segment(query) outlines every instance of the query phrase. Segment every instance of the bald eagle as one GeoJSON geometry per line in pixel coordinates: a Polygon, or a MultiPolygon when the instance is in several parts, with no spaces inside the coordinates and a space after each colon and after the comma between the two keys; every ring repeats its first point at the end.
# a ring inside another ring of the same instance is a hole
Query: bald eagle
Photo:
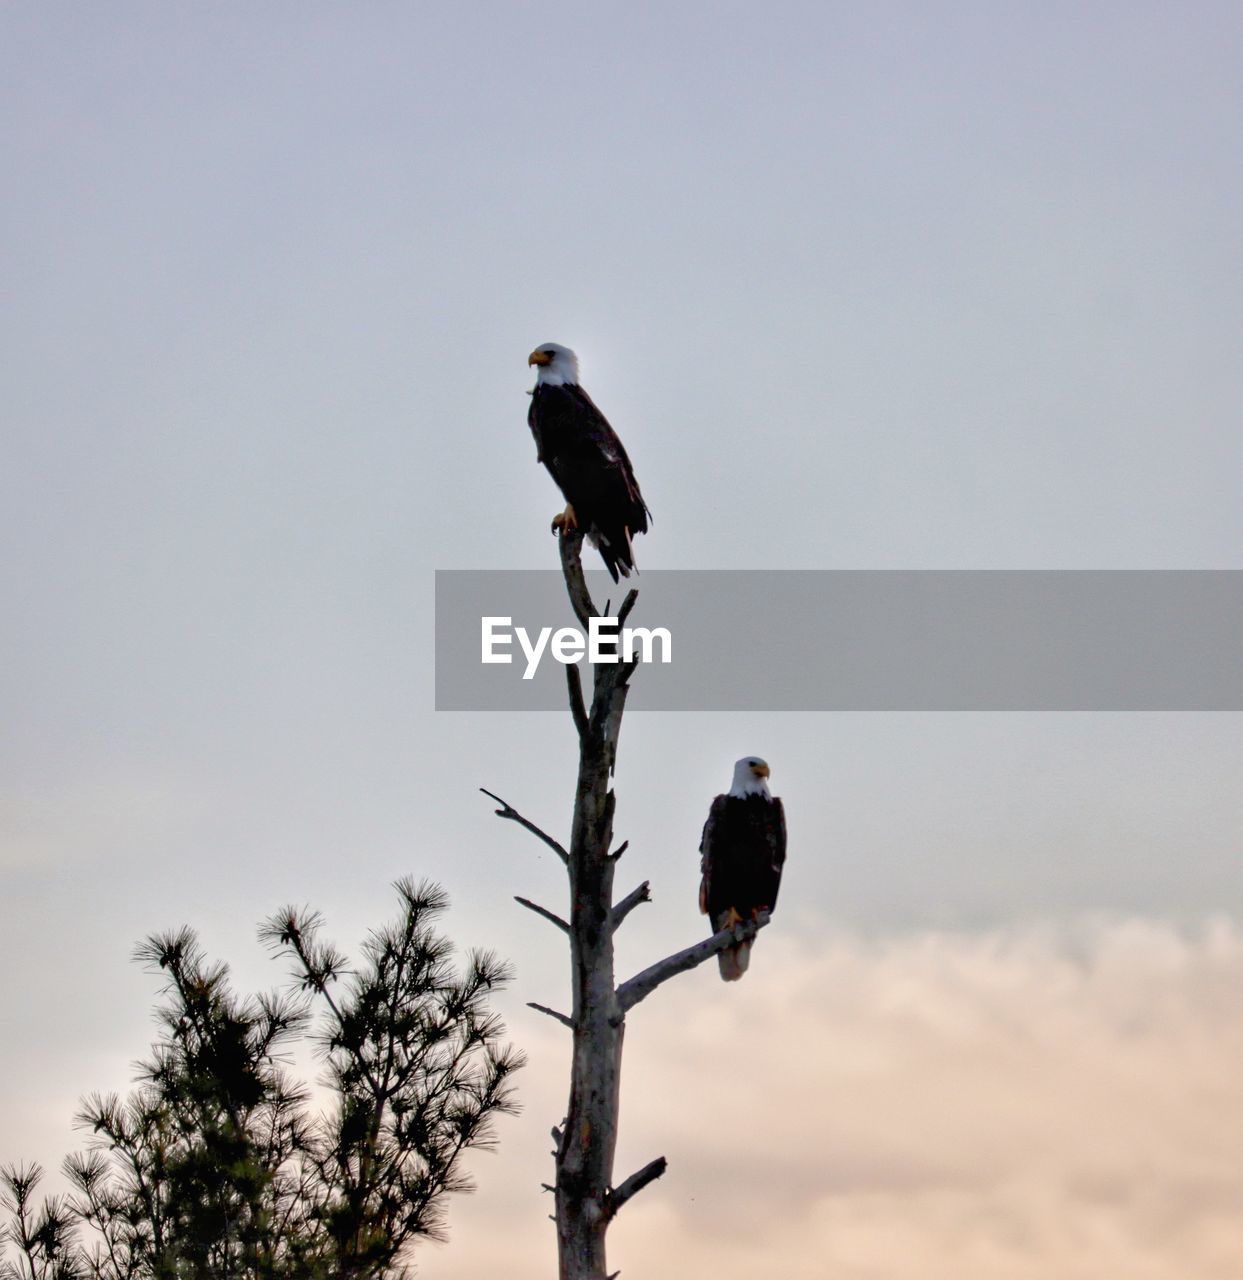
{"type": "MultiPolygon", "coordinates": [[[[702,877],[699,899],[700,910],[709,916],[715,932],[755,918],[760,912],[774,909],[786,854],[786,828],[782,800],[769,794],[769,766],[761,758],[750,756],[736,761],[730,792],[715,797],[703,830],[700,848],[702,877]]],[[[724,981],[736,981],[747,970],[753,937],[717,953],[721,976],[724,981]]]]}
{"type": "Polygon", "coordinates": [[[647,531],[650,513],[642,497],[629,458],[616,433],[578,381],[578,362],[574,351],[555,343],[545,343],[532,352],[527,363],[538,370],[527,420],[537,445],[537,460],[546,466],[567,500],[566,510],[553,521],[554,528],[578,527],[599,551],[615,583],[635,568],[632,536],[647,531]]]}

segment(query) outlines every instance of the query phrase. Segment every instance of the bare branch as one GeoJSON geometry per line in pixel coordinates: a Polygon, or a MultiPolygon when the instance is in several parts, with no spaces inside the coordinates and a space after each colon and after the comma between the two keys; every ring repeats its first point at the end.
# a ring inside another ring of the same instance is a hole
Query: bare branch
{"type": "Polygon", "coordinates": [[[756,936],[759,930],[770,922],[769,913],[761,912],[756,921],[744,923],[720,931],[704,941],[659,961],[619,986],[617,990],[618,1004],[623,1015],[663,983],[678,974],[692,969],[728,947],[756,936]]]}
{"type": "Polygon", "coordinates": [[[531,1002],[527,1002],[527,1006],[548,1016],[559,1022],[568,1028],[573,1029],[573,1023],[572,1019],[557,1011],[537,1003],[531,1002]]]}
{"type": "MultiPolygon", "coordinates": [[[[644,881],[620,902],[613,906],[611,913],[611,927],[616,930],[632,910],[637,906],[651,901],[650,882],[644,881]]],[[[620,853],[612,856],[618,857],[620,853]]]]}
{"type": "Polygon", "coordinates": [[[617,617],[619,630],[624,626],[627,619],[637,600],[638,594],[638,589],[631,589],[625,598],[619,610],[617,617]]]}
{"type": "Polygon", "coordinates": [[[629,1177],[618,1187],[608,1194],[605,1204],[605,1215],[612,1218],[626,1202],[645,1187],[663,1175],[667,1168],[667,1158],[660,1156],[629,1177]]]}
{"type": "Polygon", "coordinates": [[[562,862],[568,866],[569,855],[561,844],[536,825],[527,819],[501,798],[481,787],[480,791],[502,806],[496,812],[498,816],[516,822],[536,836],[557,853],[562,862]]]}
{"type": "Polygon", "coordinates": [[[568,923],[551,911],[523,897],[515,895],[515,901],[552,923],[564,932],[569,933],[571,928],[568,923]]]}
{"type": "Polygon", "coordinates": [[[623,842],[616,850],[609,855],[609,860],[616,863],[628,848],[629,843],[628,840],[623,842]]]}
{"type": "Polygon", "coordinates": [[[565,667],[567,682],[570,708],[573,720],[580,739],[584,738],[589,730],[589,719],[585,704],[580,670],[576,663],[567,663],[565,667]]]}

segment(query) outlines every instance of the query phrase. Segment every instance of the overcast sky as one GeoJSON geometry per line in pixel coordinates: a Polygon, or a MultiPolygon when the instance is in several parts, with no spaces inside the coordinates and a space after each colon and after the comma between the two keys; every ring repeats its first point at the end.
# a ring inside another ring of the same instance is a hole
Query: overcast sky
{"type": "MultiPolygon", "coordinates": [[[[452,1244],[419,1260],[426,1277],[550,1274],[547,1133],[566,1091],[560,1032],[522,1002],[558,1003],[567,986],[560,940],[510,895],[563,902],[560,867],[477,794],[486,785],[555,831],[568,827],[574,755],[567,715],[436,714],[431,696],[434,570],[555,567],[548,521],[561,503],[525,428],[528,351],[548,339],[576,348],[587,387],[625,440],[656,523],[635,548],[641,568],[1243,568],[1243,166],[1243,12],[1236,4],[265,4],[0,6],[1,200],[0,747],[0,1159],[56,1163],[80,1144],[69,1120],[83,1093],[124,1088],[151,1038],[155,983],[128,959],[145,933],[189,923],[249,990],[279,982],[254,926],[286,901],[314,904],[343,948],[392,913],[397,875],[433,876],[452,894],[451,933],[512,957],[519,974],[504,1011],[529,1056],[523,1117],[502,1125],[502,1154],[477,1163],[480,1194],[452,1212],[452,1244]]],[[[794,1277],[945,1277],[1235,1278],[1243,1239],[1238,1053],[1243,1041],[1243,718],[1238,715],[631,714],[617,774],[622,889],[651,878],[656,901],[629,919],[618,961],[627,972],[695,940],[698,828],[740,754],[763,754],[790,815],[790,856],[781,910],[738,990],[703,969],[642,1006],[629,1033],[622,1162],[669,1153],[672,1167],[619,1221],[610,1262],[638,1274],[705,1277],[738,1260],[718,1243],[745,1217],[748,1261],[794,1277]],[[783,1113],[791,1080],[809,1096],[803,1128],[783,1113]]]]}

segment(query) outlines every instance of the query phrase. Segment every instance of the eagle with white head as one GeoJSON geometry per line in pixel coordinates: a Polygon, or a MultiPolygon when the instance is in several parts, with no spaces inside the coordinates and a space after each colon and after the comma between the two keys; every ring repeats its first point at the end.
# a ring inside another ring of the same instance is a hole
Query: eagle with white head
{"type": "MultiPolygon", "coordinates": [[[[736,761],[730,792],[714,797],[700,843],[702,877],[698,903],[717,932],[757,918],[761,912],[771,912],[775,906],[786,855],[786,826],[782,801],[769,793],[770,768],[760,757],[748,756],[736,761]]],[[[724,981],[737,981],[747,969],[754,938],[749,938],[717,953],[721,976],[724,981]]]]}
{"type": "Polygon", "coordinates": [[[531,353],[527,363],[538,370],[527,420],[537,445],[537,461],[545,465],[567,499],[565,511],[554,519],[553,528],[578,527],[599,551],[614,581],[636,569],[632,541],[633,535],[647,531],[650,514],[640,492],[629,457],[615,431],[579,383],[578,360],[573,350],[555,343],[544,343],[531,353]]]}

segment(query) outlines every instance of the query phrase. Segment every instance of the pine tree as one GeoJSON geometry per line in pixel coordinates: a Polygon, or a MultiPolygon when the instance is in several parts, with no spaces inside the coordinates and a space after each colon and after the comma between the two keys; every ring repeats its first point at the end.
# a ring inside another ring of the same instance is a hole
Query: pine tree
{"type": "Polygon", "coordinates": [[[515,1111],[511,1078],[523,1060],[501,1041],[505,1028],[489,1007],[490,994],[511,979],[509,967],[489,952],[470,952],[461,974],[452,965],[452,944],[433,928],[448,899],[435,885],[397,883],[401,919],[370,934],[358,968],[322,939],[319,915],[288,907],[264,923],[259,936],[292,966],[291,990],[244,1000],[231,991],[226,965],[208,963],[192,930],[150,937],[137,949],[136,958],[167,981],[157,1014],[162,1031],[129,1097],[87,1097],[75,1122],[91,1135],[88,1151],[65,1162],[72,1193],[34,1205],[38,1167],[3,1170],[10,1260],[0,1263],[0,1280],[388,1280],[405,1275],[409,1251],[418,1240],[444,1238],[445,1196],[471,1188],[461,1161],[467,1149],[491,1146],[493,1116],[515,1111]],[[289,1050],[298,1038],[309,1038],[323,1058],[331,1103],[321,1114],[288,1066],[289,1050]]]}

